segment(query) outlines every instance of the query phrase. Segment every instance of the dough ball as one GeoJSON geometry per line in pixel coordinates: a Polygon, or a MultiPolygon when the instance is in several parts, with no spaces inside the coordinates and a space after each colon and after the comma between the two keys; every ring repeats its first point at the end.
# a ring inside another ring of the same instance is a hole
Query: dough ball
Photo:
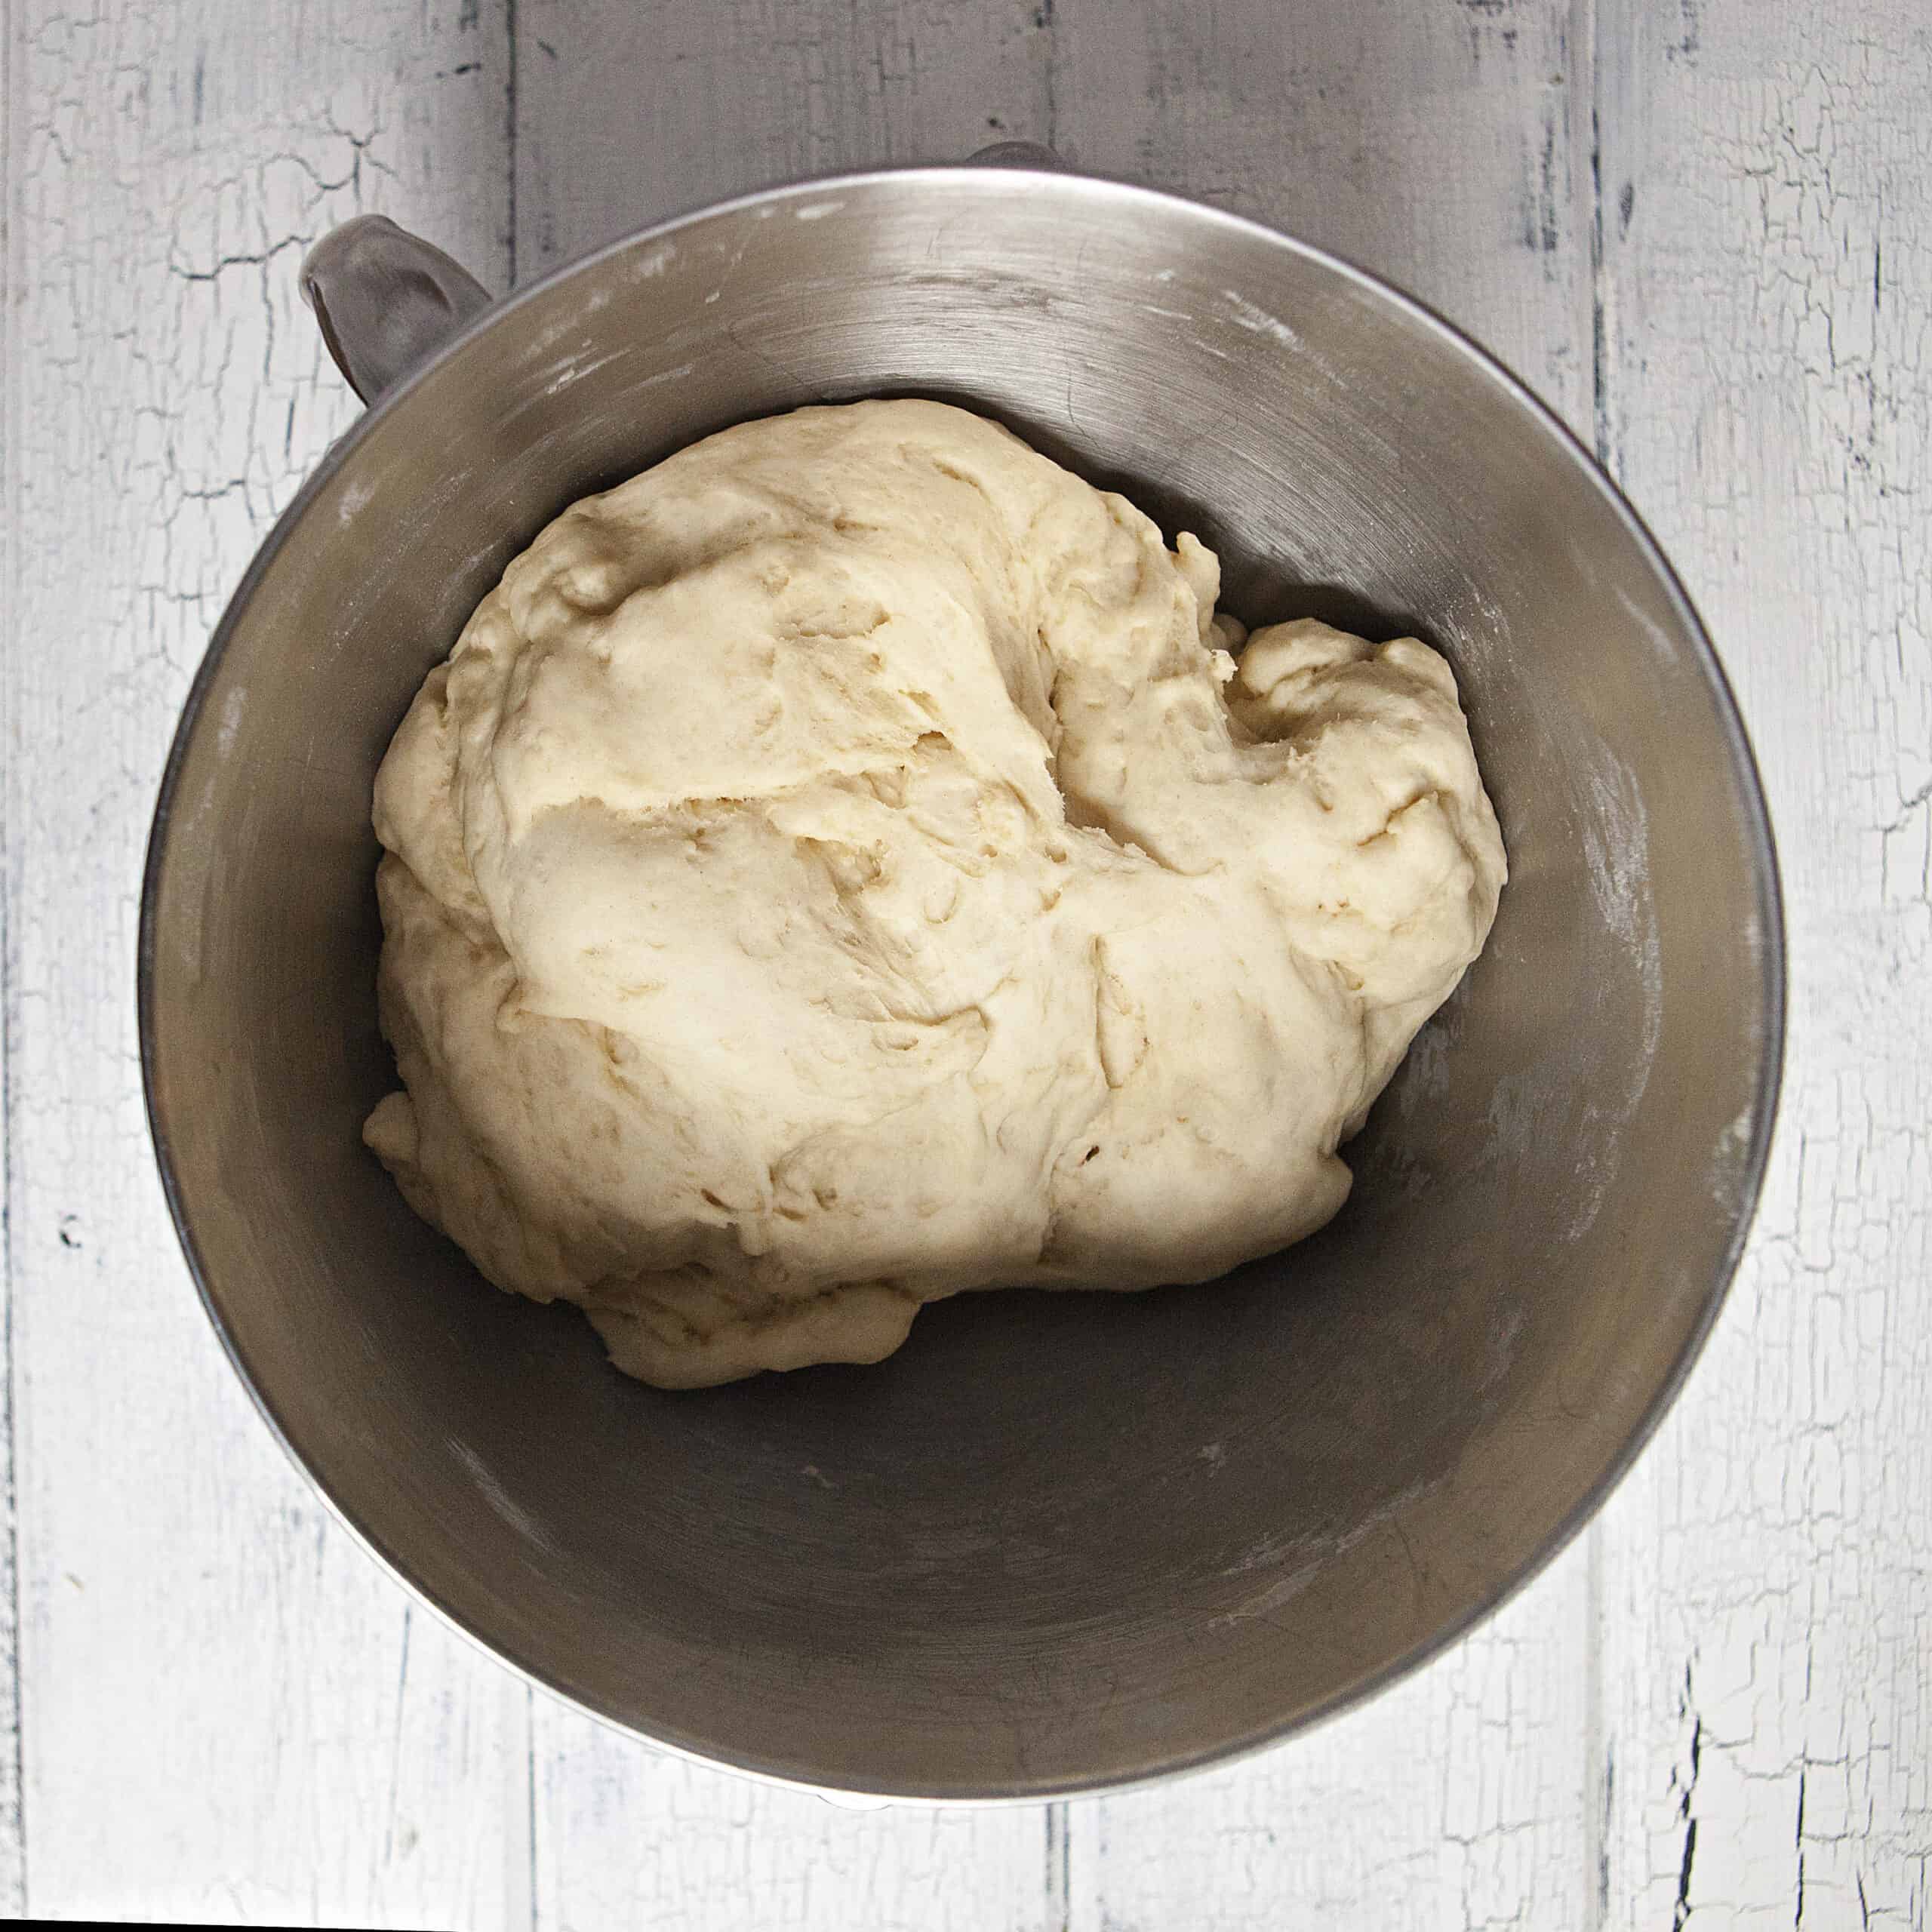
{"type": "Polygon", "coordinates": [[[1506,867],[1447,666],[1413,638],[1377,647],[1307,620],[1255,631],[1216,615],[1218,561],[1189,536],[1171,552],[1150,519],[957,408],[897,401],[804,410],[718,434],[559,516],[509,568],[412,704],[378,776],[382,1015],[405,1089],[381,1103],[365,1132],[411,1201],[506,1290],[583,1306],[622,1369],[660,1386],[691,1386],[818,1361],[875,1361],[899,1346],[922,1303],[1002,1284],[1121,1289],[1205,1279],[1312,1232],[1337,1211],[1350,1183],[1337,1151],[1484,941],[1506,867]]]}

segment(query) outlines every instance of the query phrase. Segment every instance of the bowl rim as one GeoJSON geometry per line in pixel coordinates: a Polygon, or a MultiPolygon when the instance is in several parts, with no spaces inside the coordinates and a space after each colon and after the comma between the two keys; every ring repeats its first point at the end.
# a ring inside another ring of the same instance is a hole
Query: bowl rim
{"type": "Polygon", "coordinates": [[[1779,1113],[1787,1029],[1788,977],[1783,888],[1761,777],[1732,688],[1699,613],[1661,546],[1595,453],[1502,361],[1429,305],[1343,256],[1189,196],[1072,169],[940,164],[877,168],[790,179],[675,213],[574,257],[491,303],[387,390],[330,445],[257,547],[212,632],[188,691],[159,783],[141,877],[136,992],[144,1110],[167,1206],[200,1301],[232,1365],[272,1435],[350,1538],[439,1621],[491,1660],[596,1722],[692,1764],[866,1808],[901,1804],[943,1807],[1034,1804],[1140,1789],[1188,1773],[1234,1765],[1354,1710],[1440,1656],[1542,1574],[1593,1518],[1656,1434],[1703,1352],[1738,1269],[1759,1207],[1779,1113]],[[169,1131],[158,1097],[157,912],[181,774],[226,649],[268,571],[321,492],[387,417],[447,360],[581,274],[723,217],[834,192],[903,186],[930,178],[968,180],[989,195],[1041,193],[1149,205],[1288,253],[1325,270],[1421,329],[1568,453],[1654,571],[1711,695],[1742,800],[1758,926],[1757,996],[1761,1011],[1750,1133],[1740,1172],[1730,1234],[1683,1344],[1649,1395],[1629,1434],[1571,1511],[1546,1536],[1536,1553],[1448,1621],[1328,1699],[1217,1745],[1184,1751],[1124,1770],[1015,1786],[937,1789],[891,1781],[827,1784],[770,1765],[714,1754],[600,1711],[556,1682],[543,1666],[481,1635],[435,1594],[309,1464],[223,1316],[171,1154],[169,1131]]]}

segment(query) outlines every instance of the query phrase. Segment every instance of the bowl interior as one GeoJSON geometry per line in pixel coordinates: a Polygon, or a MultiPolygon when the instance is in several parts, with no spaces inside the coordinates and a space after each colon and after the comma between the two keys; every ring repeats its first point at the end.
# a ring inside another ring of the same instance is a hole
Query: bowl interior
{"type": "Polygon", "coordinates": [[[1696,622],[1629,515],[1541,412],[1441,328],[1349,271],[1254,228],[1160,196],[1077,179],[943,170],[782,190],[626,244],[525,294],[377,411],[304,494],[239,594],[197,688],[165,794],[143,931],[143,1020],[152,1109],[175,1208],[216,1319],[269,1416],[347,1519],[421,1592],[491,1647],[602,1715],[710,1758],[832,1787],[931,1797],[1035,1795],[1144,1777],[1260,1743],[1364,1691],[1447,1640],[1550,1552],[1640,1441],[1715,1311],[1753,1196],[1775,1081],[1780,998],[1776,892],[1749,757],[1696,622]],[[1381,635],[1415,630],[1451,657],[1509,844],[1512,876],[1487,953],[1418,1043],[1352,1153],[1355,1197],[1323,1235],[1214,1286],[1122,1297],[1004,1293],[931,1308],[893,1361],[669,1395],[619,1378],[579,1318],[500,1297],[408,1211],[358,1132],[393,1075],[374,1026],[372,774],[410,696],[509,557],[565,504],[727,423],[812,401],[900,392],[963,400],[1222,551],[1230,606],[1251,621],[1312,611],[1381,635]]]}

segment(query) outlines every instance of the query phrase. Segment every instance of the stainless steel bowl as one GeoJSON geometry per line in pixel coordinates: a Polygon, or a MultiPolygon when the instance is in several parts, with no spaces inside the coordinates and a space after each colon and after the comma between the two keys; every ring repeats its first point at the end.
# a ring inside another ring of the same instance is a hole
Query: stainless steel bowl
{"type": "MultiPolygon", "coordinates": [[[[1712,1324],[1757,1194],[1774,1106],[1783,1017],[1781,925],[1772,848],[1745,737],[1699,621],[1652,540],[1592,460],[1515,381],[1437,318],[1361,272],[1260,227],[1180,199],[1077,176],[964,168],[862,175],[764,192],[637,235],[476,315],[357,424],[284,515],[238,589],[194,685],[159,798],[143,906],[140,1012],[151,1119],[174,1216],[214,1320],[269,1420],[347,1523],[427,1601],[502,1657],[603,1718],[702,1758],[826,1788],[940,1799],[1035,1797],[1140,1780],[1264,1745],[1368,1694],[1436,1652],[1537,1569],[1583,1521],[1654,1426],[1712,1324]],[[905,392],[961,400],[1223,552],[1232,608],[1251,620],[1313,611],[1372,633],[1420,632],[1454,660],[1509,845],[1512,877],[1487,953],[1417,1045],[1353,1150],[1355,1198],[1321,1236],[1214,1285],[1127,1297],[1004,1293],[931,1308],[894,1359],[672,1395],[620,1379],[579,1316],[499,1297],[410,1212],[358,1134],[392,1073],[375,1025],[371,777],[408,698],[509,558],[562,506],[728,423],[814,401],[905,392]]],[[[451,265],[368,229],[350,238],[387,270],[391,340],[334,313],[334,344],[371,389],[481,297],[451,265]]]]}

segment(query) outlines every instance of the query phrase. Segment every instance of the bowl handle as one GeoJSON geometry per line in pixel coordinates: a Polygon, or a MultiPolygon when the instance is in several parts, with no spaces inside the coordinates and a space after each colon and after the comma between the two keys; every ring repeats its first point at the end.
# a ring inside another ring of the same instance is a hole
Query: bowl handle
{"type": "MultiPolygon", "coordinates": [[[[308,252],[299,274],[302,295],[316,315],[325,345],[339,370],[363,402],[369,404],[428,357],[492,299],[481,285],[450,256],[383,215],[356,216],[330,231],[308,252]]],[[[1007,140],[986,146],[970,156],[970,165],[1058,170],[1066,165],[1051,149],[1027,140],[1007,140]]]]}
{"type": "Polygon", "coordinates": [[[326,346],[337,366],[360,398],[369,404],[426,358],[492,300],[481,285],[449,255],[380,215],[362,215],[331,229],[309,251],[299,274],[302,294],[315,314],[326,346]]]}

